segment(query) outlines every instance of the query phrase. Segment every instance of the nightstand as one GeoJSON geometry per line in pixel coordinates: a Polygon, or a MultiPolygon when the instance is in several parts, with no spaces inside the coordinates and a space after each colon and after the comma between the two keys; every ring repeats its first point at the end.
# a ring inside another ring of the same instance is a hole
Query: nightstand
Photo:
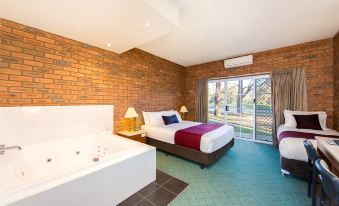
{"type": "Polygon", "coordinates": [[[121,136],[137,141],[142,142],[140,143],[145,143],[146,145],[146,137],[145,132],[140,130],[138,131],[131,132],[127,130],[123,131],[118,132],[118,135],[121,136]]]}

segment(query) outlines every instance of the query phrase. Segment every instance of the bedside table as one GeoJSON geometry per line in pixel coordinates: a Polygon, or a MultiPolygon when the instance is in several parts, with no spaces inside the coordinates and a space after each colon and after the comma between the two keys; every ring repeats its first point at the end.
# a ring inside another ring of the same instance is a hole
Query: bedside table
{"type": "Polygon", "coordinates": [[[146,145],[146,137],[145,132],[140,130],[138,131],[131,132],[127,130],[123,131],[118,132],[118,135],[124,137],[131,139],[135,141],[142,142],[140,143],[145,143],[146,145]]]}

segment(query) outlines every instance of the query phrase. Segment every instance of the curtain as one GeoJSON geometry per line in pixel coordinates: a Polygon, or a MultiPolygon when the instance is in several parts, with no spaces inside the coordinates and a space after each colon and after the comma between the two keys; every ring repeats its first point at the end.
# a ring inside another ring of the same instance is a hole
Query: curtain
{"type": "Polygon", "coordinates": [[[196,84],[195,107],[195,119],[198,123],[199,122],[207,123],[208,119],[208,81],[206,80],[198,80],[197,79],[196,84]]]}
{"type": "Polygon", "coordinates": [[[277,135],[277,130],[279,126],[284,123],[284,119],[283,112],[285,109],[303,111],[307,110],[307,87],[306,83],[307,79],[305,69],[301,68],[294,68],[288,69],[276,70],[272,72],[272,93],[273,115],[273,135],[272,133],[273,141],[273,145],[278,146],[277,135]]]}

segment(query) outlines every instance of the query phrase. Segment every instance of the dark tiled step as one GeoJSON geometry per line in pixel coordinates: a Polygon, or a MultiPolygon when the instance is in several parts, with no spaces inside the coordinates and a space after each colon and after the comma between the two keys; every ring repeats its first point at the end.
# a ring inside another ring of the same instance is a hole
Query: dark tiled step
{"type": "Polygon", "coordinates": [[[169,204],[179,194],[188,186],[188,184],[157,169],[156,174],[156,180],[148,185],[119,204],[117,206],[149,206],[147,205],[154,206],[164,206],[169,204]]]}

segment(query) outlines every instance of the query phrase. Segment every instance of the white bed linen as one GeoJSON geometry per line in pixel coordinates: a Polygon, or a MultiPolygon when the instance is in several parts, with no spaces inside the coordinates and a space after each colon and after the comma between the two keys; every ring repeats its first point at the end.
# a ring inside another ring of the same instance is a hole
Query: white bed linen
{"type": "MultiPolygon", "coordinates": [[[[304,138],[298,138],[289,137],[282,139],[279,145],[280,156],[290,159],[298,160],[307,162],[307,154],[303,144],[304,138]]],[[[299,129],[292,127],[287,127],[284,125],[280,125],[277,131],[278,138],[283,131],[295,131],[302,132],[319,134],[324,135],[339,135],[339,132],[336,131],[331,129],[325,130],[319,130],[303,129],[299,129]]],[[[315,148],[317,148],[317,141],[312,139],[310,140],[315,148]]]]}
{"type": "MultiPolygon", "coordinates": [[[[211,153],[219,149],[231,141],[234,137],[234,128],[228,125],[224,125],[219,128],[202,135],[200,147],[200,150],[205,153],[211,153]]],[[[183,122],[166,125],[160,125],[154,126],[144,125],[140,128],[147,133],[145,134],[151,138],[171,144],[175,144],[174,139],[176,131],[201,124],[201,123],[189,121],[181,121],[183,122]]]]}

